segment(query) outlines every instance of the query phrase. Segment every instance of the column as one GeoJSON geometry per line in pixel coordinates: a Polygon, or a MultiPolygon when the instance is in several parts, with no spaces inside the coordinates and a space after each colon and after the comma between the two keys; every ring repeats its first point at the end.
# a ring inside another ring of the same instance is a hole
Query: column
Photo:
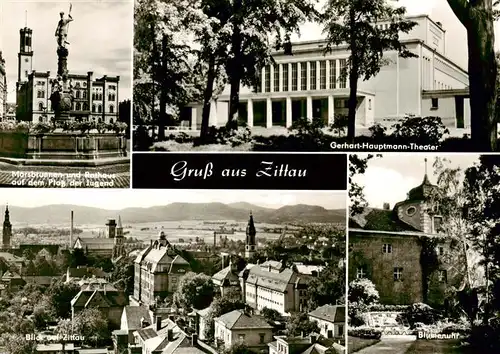
{"type": "Polygon", "coordinates": [[[248,127],[253,127],[254,114],[253,109],[253,101],[250,97],[247,102],[247,123],[248,127]]]}
{"type": "Polygon", "coordinates": [[[267,98],[266,101],[266,126],[267,128],[271,128],[272,126],[272,103],[271,98],[267,98]]]}
{"type": "Polygon", "coordinates": [[[286,97],[286,128],[291,127],[292,123],[292,102],[291,97],[286,97]]]}
{"type": "Polygon", "coordinates": [[[325,72],[326,78],[326,89],[329,90],[330,88],[330,60],[326,60],[325,62],[326,68],[326,74],[325,72]]]}
{"type": "Polygon", "coordinates": [[[301,64],[299,61],[297,64],[297,91],[301,91],[301,64]]]}
{"type": "Polygon", "coordinates": [[[197,128],[197,109],[196,107],[192,107],[191,110],[191,128],[192,130],[196,130],[197,128]]]}
{"type": "Polygon", "coordinates": [[[333,95],[329,95],[328,98],[328,125],[330,125],[334,123],[334,113],[335,115],[334,108],[334,97],[333,95]]]}
{"type": "Polygon", "coordinates": [[[312,101],[312,97],[311,96],[307,96],[306,101],[306,107],[307,119],[308,121],[312,121],[313,117],[312,101]]]}
{"type": "Polygon", "coordinates": [[[316,61],[316,89],[319,90],[320,90],[320,61],[316,61]]]}
{"type": "Polygon", "coordinates": [[[283,92],[283,69],[282,65],[284,65],[280,63],[279,65],[278,63],[279,75],[279,92],[283,92]]]}
{"type": "Polygon", "coordinates": [[[310,83],[310,68],[311,66],[309,61],[307,62],[306,73],[306,88],[308,91],[311,90],[310,83]]]}
{"type": "Polygon", "coordinates": [[[274,89],[274,64],[270,64],[269,66],[270,70],[270,92],[275,92],[277,91],[275,87],[274,89]]]}

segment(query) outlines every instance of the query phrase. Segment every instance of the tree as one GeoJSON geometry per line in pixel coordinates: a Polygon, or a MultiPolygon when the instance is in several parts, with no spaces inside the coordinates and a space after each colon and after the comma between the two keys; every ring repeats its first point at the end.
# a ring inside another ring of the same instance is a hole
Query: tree
{"type": "Polygon", "coordinates": [[[257,352],[249,348],[245,343],[241,342],[239,344],[238,342],[234,344],[229,348],[226,348],[223,353],[226,354],[257,354],[257,352]]]}
{"type": "Polygon", "coordinates": [[[48,293],[50,297],[50,301],[55,311],[55,317],[66,318],[71,317],[71,306],[70,301],[79,293],[80,289],[79,284],[71,283],[66,283],[59,281],[55,283],[48,289],[48,293]]]}
{"type": "Polygon", "coordinates": [[[181,278],[173,297],[175,304],[180,307],[188,309],[190,308],[201,309],[208,307],[212,303],[214,296],[214,285],[210,276],[203,274],[198,274],[191,272],[189,272],[181,278]]]}
{"type": "Polygon", "coordinates": [[[308,304],[311,309],[327,304],[332,304],[345,303],[345,267],[339,267],[338,263],[333,262],[326,266],[324,270],[319,273],[318,277],[312,279],[312,280],[308,285],[307,296],[308,294],[308,304]]]}
{"type": "Polygon", "coordinates": [[[355,121],[358,102],[357,91],[359,79],[367,80],[379,73],[381,67],[387,62],[383,60],[384,51],[391,50],[397,51],[400,57],[405,58],[416,57],[416,55],[407,49],[399,39],[399,32],[407,33],[415,26],[416,22],[405,19],[406,8],[402,7],[394,7],[385,0],[329,0],[325,12],[322,17],[325,32],[327,36],[327,44],[326,51],[330,51],[335,46],[346,43],[350,54],[345,70],[340,73],[342,81],[348,77],[350,92],[348,102],[348,116],[347,137],[352,142],[355,137],[355,121]],[[389,27],[382,29],[375,25],[380,21],[389,22],[389,27]]]}
{"type": "Polygon", "coordinates": [[[319,328],[317,322],[309,320],[307,313],[293,313],[288,319],[286,325],[286,331],[288,336],[308,335],[312,333],[319,333],[319,328]]]}
{"type": "Polygon", "coordinates": [[[225,0],[226,7],[230,13],[231,32],[229,37],[229,54],[225,66],[230,86],[230,97],[228,122],[236,122],[239,106],[239,95],[241,83],[254,87],[259,84],[259,76],[258,72],[260,68],[271,61],[271,48],[284,49],[286,54],[291,54],[291,48],[290,37],[292,33],[298,33],[300,25],[305,22],[315,20],[318,14],[314,7],[316,0],[260,0],[254,1],[232,0],[225,0]],[[275,42],[273,47],[270,42],[269,37],[274,37],[275,42]]]}
{"type": "Polygon", "coordinates": [[[458,19],[467,30],[469,87],[471,115],[471,138],[478,151],[496,151],[497,147],[496,88],[496,83],[498,70],[495,55],[494,46],[495,42],[494,25],[495,14],[494,7],[500,1],[486,0],[448,0],[449,5],[458,19]]]}
{"type": "Polygon", "coordinates": [[[124,257],[114,264],[114,268],[109,279],[128,294],[133,294],[134,268],[134,259],[131,257],[124,257]]]}
{"type": "Polygon", "coordinates": [[[204,334],[208,341],[213,341],[214,337],[214,319],[226,313],[230,312],[234,310],[245,309],[245,305],[241,300],[235,301],[224,298],[216,298],[210,306],[210,309],[206,317],[206,323],[208,324],[205,329],[205,333],[204,334]]]}
{"type": "MultiPolygon", "coordinates": [[[[361,175],[365,173],[368,166],[368,161],[374,157],[375,155],[368,154],[363,156],[355,154],[349,154],[349,195],[350,205],[349,212],[351,217],[352,217],[363,212],[363,209],[368,205],[364,197],[363,188],[359,183],[355,181],[357,176],[361,175]]],[[[381,157],[381,155],[376,155],[377,157],[381,157]]]]}
{"type": "Polygon", "coordinates": [[[282,316],[277,310],[265,307],[260,311],[260,314],[268,321],[278,321],[282,320],[282,316]]]}
{"type": "Polygon", "coordinates": [[[84,337],[84,344],[97,346],[105,340],[110,338],[111,334],[108,329],[108,323],[107,321],[99,310],[95,308],[86,308],[76,314],[73,321],[74,332],[79,334],[84,337]]]}
{"type": "Polygon", "coordinates": [[[374,285],[370,280],[365,278],[355,279],[349,283],[348,292],[348,299],[349,303],[354,303],[368,305],[378,303],[379,299],[379,294],[374,285]]]}
{"type": "Polygon", "coordinates": [[[24,354],[31,353],[35,352],[36,345],[35,341],[26,340],[25,336],[18,334],[4,333],[1,337],[0,342],[2,342],[6,353],[11,354],[24,354]]]}

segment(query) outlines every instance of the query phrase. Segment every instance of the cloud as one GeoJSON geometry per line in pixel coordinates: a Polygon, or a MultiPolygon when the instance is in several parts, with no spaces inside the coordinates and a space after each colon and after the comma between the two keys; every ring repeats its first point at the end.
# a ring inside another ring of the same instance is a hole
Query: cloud
{"type": "MultiPolygon", "coordinates": [[[[120,76],[120,100],[131,98],[132,63],[133,23],[133,2],[129,0],[77,0],[72,2],[72,14],[74,21],[70,23],[68,36],[69,46],[68,68],[71,73],[85,74],[89,71],[93,71],[96,78],[104,75],[113,76],[120,76]]],[[[57,46],[55,34],[60,11],[67,13],[69,9],[69,1],[17,0],[3,2],[1,28],[2,36],[2,48],[6,62],[9,95],[8,100],[15,103],[15,86],[17,79],[17,55],[19,51],[19,29],[25,26],[26,21],[29,28],[33,28],[33,69],[37,71],[50,71],[54,74],[57,70],[57,46]]]]}

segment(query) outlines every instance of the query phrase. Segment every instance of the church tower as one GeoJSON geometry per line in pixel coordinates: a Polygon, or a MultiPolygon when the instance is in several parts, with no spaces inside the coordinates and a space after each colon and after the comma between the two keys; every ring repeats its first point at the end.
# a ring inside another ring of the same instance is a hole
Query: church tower
{"type": "Polygon", "coordinates": [[[20,47],[18,55],[18,84],[28,81],[28,76],[32,71],[33,50],[32,49],[32,29],[25,27],[20,29],[20,47]]]}
{"type": "Polygon", "coordinates": [[[117,225],[116,225],[115,244],[116,245],[122,245],[124,237],[122,224],[121,219],[121,217],[119,216],[117,225]]]}
{"type": "Polygon", "coordinates": [[[2,243],[2,248],[5,249],[11,248],[10,247],[12,232],[12,224],[11,226],[9,214],[8,205],[7,205],[5,210],[5,214],[3,226],[2,243]]]}
{"type": "Polygon", "coordinates": [[[255,254],[256,248],[256,240],[255,242],[256,231],[255,227],[252,213],[250,211],[250,215],[248,223],[246,230],[246,237],[245,254],[245,258],[249,259],[250,258],[255,254]]]}
{"type": "Polygon", "coordinates": [[[115,219],[108,219],[108,222],[106,223],[107,229],[108,238],[115,238],[116,234],[116,223],[115,219]]]}

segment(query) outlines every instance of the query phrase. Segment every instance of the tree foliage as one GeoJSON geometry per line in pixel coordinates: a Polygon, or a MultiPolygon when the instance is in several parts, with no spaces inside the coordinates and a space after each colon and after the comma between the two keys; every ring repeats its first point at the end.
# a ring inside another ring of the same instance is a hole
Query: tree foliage
{"type": "Polygon", "coordinates": [[[108,324],[107,320],[97,308],[86,308],[74,315],[73,324],[73,331],[84,337],[84,343],[88,345],[98,345],[107,339],[109,339],[111,334],[108,329],[108,324]]]}
{"type": "Polygon", "coordinates": [[[311,321],[306,313],[293,313],[287,320],[286,327],[286,331],[287,335],[292,336],[304,335],[304,336],[308,335],[312,333],[319,333],[319,328],[317,322],[311,321]]]}
{"type": "Polygon", "coordinates": [[[80,288],[77,284],[73,283],[66,283],[62,281],[59,281],[52,284],[48,291],[50,297],[50,301],[55,311],[55,316],[61,318],[66,318],[71,317],[71,306],[70,301],[80,292],[80,288]]]}
{"type": "Polygon", "coordinates": [[[408,33],[417,23],[405,18],[406,11],[405,7],[397,7],[390,4],[385,0],[329,0],[322,18],[325,32],[327,36],[327,43],[326,52],[330,51],[336,46],[346,43],[350,54],[345,71],[340,73],[341,80],[348,77],[350,92],[348,103],[348,123],[347,136],[352,141],[355,136],[355,119],[358,100],[357,95],[358,79],[367,80],[376,75],[387,61],[383,60],[384,53],[388,50],[396,50],[401,58],[417,57],[414,53],[408,50],[398,37],[401,32],[408,33]],[[388,23],[389,26],[377,27],[378,22],[388,23]]]}
{"type": "Polygon", "coordinates": [[[214,285],[210,276],[203,274],[198,274],[191,272],[189,272],[180,279],[178,286],[174,294],[173,299],[176,305],[182,308],[189,309],[202,309],[207,307],[212,303],[214,296],[214,285]]]}
{"type": "Polygon", "coordinates": [[[326,266],[324,270],[319,273],[318,277],[312,279],[312,280],[308,285],[308,289],[307,293],[308,297],[308,306],[312,309],[327,304],[333,304],[331,305],[345,303],[345,277],[346,275],[344,266],[340,267],[338,263],[331,263],[326,266]]]}
{"type": "Polygon", "coordinates": [[[245,309],[245,304],[240,300],[235,301],[231,299],[223,298],[217,298],[211,303],[209,311],[205,319],[207,324],[204,334],[208,341],[213,341],[214,337],[214,319],[226,313],[230,312],[234,310],[245,309]]]}
{"type": "Polygon", "coordinates": [[[348,292],[348,299],[349,303],[352,303],[368,305],[378,303],[380,297],[378,291],[371,280],[364,278],[359,279],[355,279],[349,283],[348,292]]]}
{"type": "MultiPolygon", "coordinates": [[[[349,192],[348,192],[350,203],[349,212],[351,217],[356,215],[362,213],[363,209],[367,206],[363,191],[363,186],[356,181],[356,177],[365,173],[368,166],[368,161],[376,156],[371,154],[364,155],[350,154],[349,157],[349,192]]],[[[381,157],[381,155],[377,155],[377,157],[381,157]]]]}

